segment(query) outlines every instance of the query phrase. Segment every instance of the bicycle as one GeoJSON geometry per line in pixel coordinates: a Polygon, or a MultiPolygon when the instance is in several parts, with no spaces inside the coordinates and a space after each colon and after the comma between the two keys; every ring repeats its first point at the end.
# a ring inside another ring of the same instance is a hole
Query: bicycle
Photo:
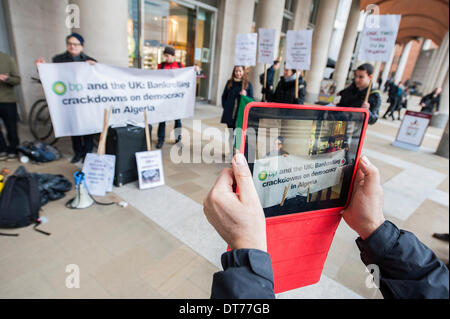
{"type": "MultiPolygon", "coordinates": [[[[30,131],[35,139],[46,143],[52,145],[56,143],[58,139],[55,137],[53,127],[47,102],[45,98],[43,99],[39,99],[33,103],[30,110],[28,118],[30,131]]],[[[32,81],[39,84],[42,84],[39,78],[31,77],[32,81]]]]}

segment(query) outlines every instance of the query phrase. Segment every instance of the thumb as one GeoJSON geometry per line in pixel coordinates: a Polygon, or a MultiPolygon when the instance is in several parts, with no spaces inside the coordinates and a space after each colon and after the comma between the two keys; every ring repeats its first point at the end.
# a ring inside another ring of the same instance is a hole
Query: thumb
{"type": "Polygon", "coordinates": [[[254,187],[252,175],[245,157],[242,153],[237,153],[233,159],[232,164],[233,173],[239,190],[239,195],[241,202],[245,204],[248,203],[253,203],[255,199],[259,202],[259,199],[255,187],[254,187]]]}
{"type": "Polygon", "coordinates": [[[372,164],[366,156],[362,156],[360,159],[358,167],[361,170],[364,175],[364,189],[370,189],[370,188],[378,186],[380,183],[380,177],[378,169],[372,164]]]}

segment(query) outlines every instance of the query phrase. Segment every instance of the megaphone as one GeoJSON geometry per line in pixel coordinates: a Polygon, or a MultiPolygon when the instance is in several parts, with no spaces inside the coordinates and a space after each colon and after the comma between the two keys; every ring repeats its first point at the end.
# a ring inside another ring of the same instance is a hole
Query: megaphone
{"type": "Polygon", "coordinates": [[[75,198],[71,200],[68,204],[69,209],[70,208],[77,209],[81,209],[89,207],[95,202],[88,192],[85,185],[84,173],[82,171],[78,171],[74,173],[74,174],[76,193],[76,194],[75,198]]]}

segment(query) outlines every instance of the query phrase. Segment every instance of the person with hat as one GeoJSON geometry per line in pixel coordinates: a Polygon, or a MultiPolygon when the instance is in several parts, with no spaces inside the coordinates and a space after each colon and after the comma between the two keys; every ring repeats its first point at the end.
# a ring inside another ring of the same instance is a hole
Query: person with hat
{"type": "MultiPolygon", "coordinates": [[[[83,52],[84,46],[84,38],[80,34],[76,33],[72,33],[66,37],[66,46],[67,50],[63,53],[55,56],[51,59],[53,63],[73,62],[86,62],[92,65],[98,62],[93,58],[87,55],[83,52]]],[[[93,149],[94,144],[93,139],[93,135],[87,135],[83,136],[71,136],[74,153],[74,156],[70,162],[74,163],[84,159],[87,153],[91,153],[93,149]]],[[[45,60],[41,57],[34,64],[45,63],[45,60]]]]}
{"type": "MultiPolygon", "coordinates": [[[[181,62],[177,62],[175,58],[175,49],[171,47],[167,46],[163,52],[165,62],[158,65],[158,69],[173,69],[184,68],[184,66],[181,62]]],[[[158,141],[156,146],[159,150],[163,146],[165,139],[165,132],[166,122],[160,122],[158,128],[157,137],[158,135],[158,141]]],[[[174,129],[175,129],[176,145],[181,141],[181,129],[182,125],[181,123],[181,119],[176,119],[174,129]]]]}

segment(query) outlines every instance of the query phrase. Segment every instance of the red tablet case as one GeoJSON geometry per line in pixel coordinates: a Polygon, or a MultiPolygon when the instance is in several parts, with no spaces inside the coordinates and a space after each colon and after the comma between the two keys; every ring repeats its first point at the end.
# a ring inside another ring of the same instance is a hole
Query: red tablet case
{"type": "MultiPolygon", "coordinates": [[[[333,208],[266,218],[267,248],[271,257],[274,275],[274,292],[278,293],[317,283],[320,279],[324,264],[335,233],[341,219],[341,212],[345,207],[333,208]]],[[[310,106],[253,102],[247,105],[244,113],[240,151],[244,153],[245,147],[246,131],[248,123],[249,110],[254,107],[280,108],[307,109],[366,113],[361,135],[361,140],[357,151],[351,186],[349,192],[351,194],[354,179],[368,122],[369,115],[368,110],[360,108],[335,107],[314,105],[310,106]]],[[[347,199],[347,206],[350,196],[347,199]]]]}

